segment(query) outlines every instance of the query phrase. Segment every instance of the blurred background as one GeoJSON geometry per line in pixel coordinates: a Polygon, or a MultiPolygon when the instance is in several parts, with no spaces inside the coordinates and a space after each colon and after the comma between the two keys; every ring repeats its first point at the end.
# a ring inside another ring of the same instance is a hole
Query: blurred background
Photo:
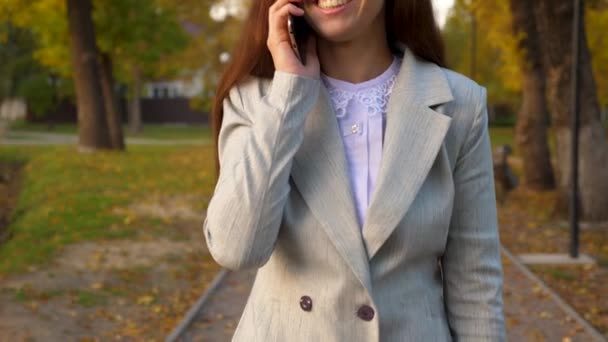
{"type": "MultiPolygon", "coordinates": [[[[220,270],[206,251],[201,227],[216,178],[209,115],[215,86],[240,32],[248,1],[241,0],[0,0],[0,341],[139,341],[176,340],[225,341],[235,327],[252,275],[240,275],[222,282],[209,308],[202,310],[200,299],[220,270]]],[[[501,239],[504,250],[506,315],[511,341],[589,341],[608,337],[608,37],[608,0],[584,0],[578,17],[574,0],[433,0],[438,21],[444,35],[449,67],[471,78],[487,88],[501,239]],[[573,178],[572,146],[578,144],[578,168],[573,178]],[[578,113],[578,139],[573,142],[572,113],[578,113]],[[571,219],[573,197],[579,208],[577,218],[571,219]],[[572,178],[577,180],[578,192],[574,197],[572,178]],[[571,234],[573,224],[578,227],[578,235],[571,234]]]]}

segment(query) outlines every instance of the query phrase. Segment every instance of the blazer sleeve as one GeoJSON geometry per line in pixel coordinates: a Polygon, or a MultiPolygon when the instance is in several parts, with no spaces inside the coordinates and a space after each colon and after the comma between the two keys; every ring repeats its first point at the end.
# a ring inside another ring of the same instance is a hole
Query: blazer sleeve
{"type": "Polygon", "coordinates": [[[318,97],[320,84],[319,80],[276,71],[267,95],[260,95],[259,84],[252,83],[234,87],[224,101],[223,110],[224,114],[219,134],[218,147],[220,170],[218,181],[208,207],[203,227],[206,242],[213,259],[222,266],[232,270],[260,267],[266,263],[272,253],[278,234],[287,197],[290,191],[289,178],[293,157],[303,141],[303,132],[306,115],[318,97]]]}
{"type": "Polygon", "coordinates": [[[475,116],[462,146],[454,168],[455,195],[453,212],[450,224],[446,249],[442,259],[444,279],[444,295],[450,328],[455,341],[505,341],[505,334],[502,292],[503,278],[498,230],[496,201],[491,150],[488,127],[488,119],[485,88],[480,87],[480,99],[475,116]]]}

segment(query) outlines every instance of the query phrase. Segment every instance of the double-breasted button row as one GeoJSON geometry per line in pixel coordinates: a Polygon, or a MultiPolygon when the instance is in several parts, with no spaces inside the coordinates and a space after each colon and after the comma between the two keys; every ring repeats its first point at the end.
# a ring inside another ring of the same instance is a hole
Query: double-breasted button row
{"type": "MultiPolygon", "coordinates": [[[[375,317],[375,312],[373,308],[368,305],[363,305],[359,307],[357,312],[357,316],[361,319],[365,321],[370,321],[375,317]]],[[[300,297],[300,306],[302,310],[308,312],[312,311],[313,303],[311,296],[305,296],[300,297]]]]}

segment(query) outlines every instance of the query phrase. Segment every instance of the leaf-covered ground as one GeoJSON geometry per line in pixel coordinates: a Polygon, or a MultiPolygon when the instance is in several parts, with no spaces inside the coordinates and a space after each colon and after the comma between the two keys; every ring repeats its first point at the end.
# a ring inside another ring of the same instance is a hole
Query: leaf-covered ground
{"type": "MultiPolygon", "coordinates": [[[[210,127],[201,125],[171,125],[145,124],[139,134],[132,134],[125,126],[124,131],[126,137],[131,137],[157,139],[166,140],[164,139],[175,140],[208,138],[210,135],[210,127]]],[[[47,133],[74,134],[78,134],[78,128],[76,124],[64,123],[55,124],[50,130],[47,124],[22,122],[16,122],[10,125],[11,132],[34,132],[47,133]]]]}
{"type": "Polygon", "coordinates": [[[10,221],[11,239],[0,245],[0,341],[104,341],[108,340],[161,341],[177,324],[219,269],[205,250],[201,225],[214,182],[212,150],[206,147],[130,147],[127,153],[106,152],[81,155],[67,147],[0,147],[0,160],[6,163],[22,162],[22,188],[10,221]]]}
{"type": "Polygon", "coordinates": [[[132,238],[143,232],[153,233],[170,224],[163,217],[135,216],[129,206],[133,203],[155,202],[176,196],[195,198],[191,210],[202,212],[206,206],[215,180],[211,147],[151,147],[141,146],[129,147],[128,152],[100,152],[92,154],[78,153],[70,146],[55,147],[0,147],[0,159],[26,162],[23,172],[23,186],[9,226],[14,236],[0,247],[0,276],[26,270],[31,266],[41,266],[53,259],[64,246],[77,242],[132,238]]]}
{"type": "MultiPolygon", "coordinates": [[[[180,321],[192,304],[199,297],[218,270],[216,264],[194,244],[171,244],[176,250],[162,254],[152,252],[153,249],[166,249],[166,241],[146,242],[147,246],[140,248],[152,256],[141,255],[137,263],[127,260],[112,263],[104,262],[104,247],[122,244],[121,252],[127,253],[142,243],[132,240],[126,240],[84,249],[83,253],[74,255],[86,260],[86,267],[80,268],[64,263],[53,264],[41,269],[5,279],[0,289],[0,341],[21,341],[29,338],[33,341],[106,341],[110,340],[131,341],[162,341],[180,321]]],[[[114,261],[120,258],[114,255],[114,261]]]]}
{"type": "Polygon", "coordinates": [[[21,182],[21,169],[22,163],[14,160],[7,160],[5,161],[0,161],[0,244],[10,238],[9,223],[17,201],[20,190],[21,182]]]}
{"type": "MultiPolygon", "coordinates": [[[[583,225],[580,234],[580,251],[589,255],[598,261],[596,265],[578,266],[535,266],[530,268],[587,320],[608,337],[608,222],[603,224],[583,225]]],[[[499,206],[500,239],[503,245],[515,254],[532,253],[560,253],[567,254],[569,250],[570,236],[569,224],[563,214],[555,212],[557,197],[555,191],[540,193],[519,189],[509,194],[504,204],[499,206]]]]}

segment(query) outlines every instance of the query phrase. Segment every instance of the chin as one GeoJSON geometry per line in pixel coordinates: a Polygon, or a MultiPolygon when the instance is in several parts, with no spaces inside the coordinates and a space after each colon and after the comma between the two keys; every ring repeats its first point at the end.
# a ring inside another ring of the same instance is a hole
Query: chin
{"type": "Polygon", "coordinates": [[[349,41],[354,39],[368,29],[382,8],[382,1],[356,0],[307,0],[305,7],[308,21],[320,38],[336,43],[349,41]]]}
{"type": "Polygon", "coordinates": [[[324,40],[336,43],[346,42],[354,39],[358,35],[350,26],[344,25],[338,25],[332,26],[326,25],[330,27],[317,27],[316,30],[318,36],[324,40]]]}
{"type": "Polygon", "coordinates": [[[334,42],[342,42],[351,40],[356,37],[360,31],[357,24],[359,20],[354,16],[344,16],[327,19],[318,17],[313,12],[308,19],[309,24],[311,25],[318,36],[323,39],[334,42]]]}

